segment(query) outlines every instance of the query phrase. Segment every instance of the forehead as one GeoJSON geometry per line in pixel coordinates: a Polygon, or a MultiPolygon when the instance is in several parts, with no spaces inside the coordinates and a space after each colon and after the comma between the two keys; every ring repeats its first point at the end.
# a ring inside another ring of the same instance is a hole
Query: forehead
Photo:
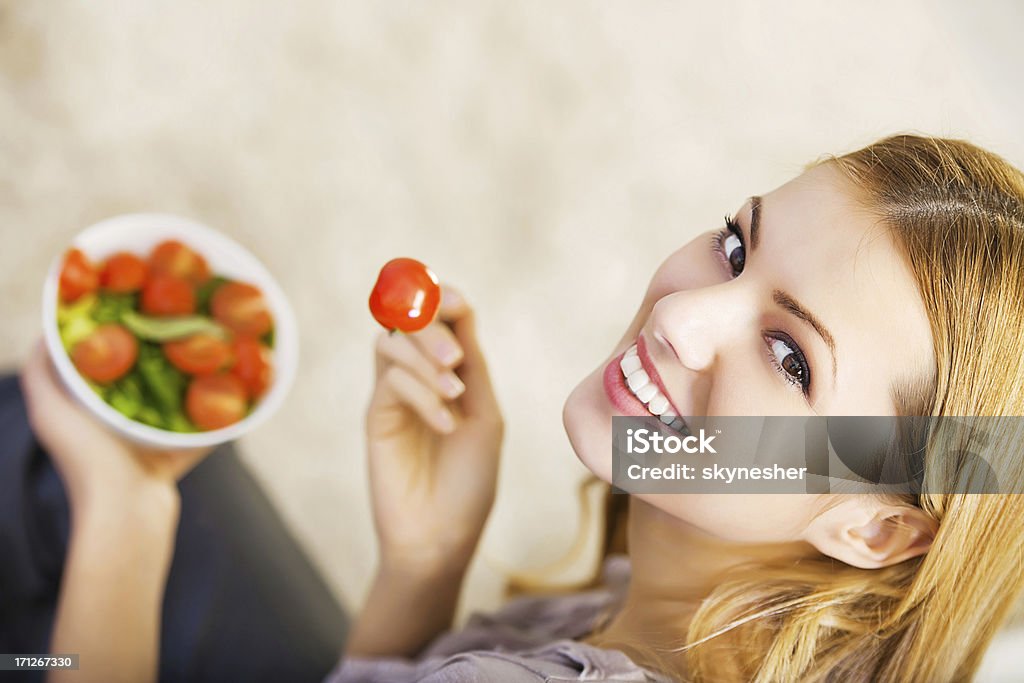
{"type": "MultiPolygon", "coordinates": [[[[815,314],[834,337],[837,357],[836,388],[816,410],[830,414],[893,414],[891,388],[896,383],[927,377],[934,362],[928,316],[912,273],[884,223],[857,199],[852,186],[837,169],[826,163],[813,168],[763,197],[759,245],[750,262],[790,293],[815,314]]],[[[831,360],[823,357],[817,367],[831,369],[831,360]]]]}

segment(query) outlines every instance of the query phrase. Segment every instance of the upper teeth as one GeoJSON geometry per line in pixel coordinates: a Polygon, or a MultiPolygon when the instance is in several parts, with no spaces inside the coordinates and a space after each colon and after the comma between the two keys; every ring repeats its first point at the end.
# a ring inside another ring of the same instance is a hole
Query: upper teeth
{"type": "Polygon", "coordinates": [[[671,407],[669,401],[661,392],[657,386],[643,369],[637,350],[637,346],[633,345],[627,351],[621,361],[620,366],[627,385],[631,391],[640,401],[644,403],[651,414],[657,416],[665,424],[676,430],[682,430],[686,424],[671,407]]]}

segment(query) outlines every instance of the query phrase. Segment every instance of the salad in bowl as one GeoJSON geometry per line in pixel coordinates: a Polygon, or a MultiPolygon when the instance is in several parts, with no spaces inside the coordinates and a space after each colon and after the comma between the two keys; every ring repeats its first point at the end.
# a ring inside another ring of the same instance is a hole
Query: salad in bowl
{"type": "Polygon", "coordinates": [[[68,389],[100,419],[129,438],[160,449],[210,446],[239,437],[277,409],[293,380],[297,358],[297,333],[292,311],[276,282],[254,256],[229,238],[204,226],[173,216],[138,214],[114,218],[89,227],[55,260],[44,288],[44,329],[49,352],[68,389]]]}

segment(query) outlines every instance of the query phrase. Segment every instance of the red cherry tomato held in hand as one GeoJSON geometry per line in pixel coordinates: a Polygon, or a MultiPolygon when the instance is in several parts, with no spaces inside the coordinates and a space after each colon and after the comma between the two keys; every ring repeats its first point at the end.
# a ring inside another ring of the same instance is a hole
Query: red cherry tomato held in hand
{"type": "Polygon", "coordinates": [[[82,375],[96,382],[103,383],[113,382],[126,374],[134,365],[138,355],[138,343],[134,335],[118,324],[111,323],[100,326],[90,335],[75,345],[72,350],[71,357],[75,366],[82,375]]]}
{"type": "Polygon", "coordinates": [[[99,283],[99,276],[96,268],[80,249],[75,248],[68,251],[65,256],[59,280],[59,290],[61,301],[68,303],[73,302],[82,296],[96,290],[99,283]]]}
{"type": "Polygon", "coordinates": [[[195,312],[196,304],[194,288],[187,280],[163,274],[154,274],[146,283],[142,291],[141,302],[141,308],[143,312],[150,315],[163,316],[189,315],[195,312]]]}
{"type": "Polygon", "coordinates": [[[206,282],[212,275],[205,259],[199,254],[177,240],[167,240],[157,245],[149,257],[149,267],[152,273],[157,273],[182,278],[197,286],[206,282]]]}
{"type": "Polygon", "coordinates": [[[200,333],[180,340],[164,343],[163,348],[164,352],[169,361],[180,370],[186,373],[196,375],[213,373],[223,368],[230,363],[232,355],[231,348],[227,342],[213,335],[200,333]]]}
{"type": "Polygon", "coordinates": [[[270,350],[253,337],[239,336],[234,340],[233,349],[235,362],[231,369],[231,374],[239,378],[245,387],[250,398],[256,399],[263,394],[271,383],[272,371],[268,358],[270,350]]]}
{"type": "Polygon", "coordinates": [[[425,264],[410,258],[396,258],[385,264],[370,295],[369,304],[372,315],[381,325],[390,330],[398,330],[409,333],[424,329],[434,320],[440,304],[441,291],[437,277],[425,264]]]}
{"type": "Polygon", "coordinates": [[[99,280],[100,286],[109,291],[117,293],[129,293],[141,289],[145,282],[148,269],[146,263],[139,256],[126,252],[119,252],[107,259],[100,273],[99,280]]]}
{"type": "Polygon", "coordinates": [[[233,375],[222,373],[194,377],[186,393],[185,407],[187,416],[198,427],[203,430],[211,430],[223,428],[239,421],[245,416],[248,405],[245,389],[241,381],[233,375]]]}
{"type": "Polygon", "coordinates": [[[214,318],[219,322],[238,334],[248,336],[261,337],[271,330],[273,322],[266,300],[259,289],[249,284],[238,282],[229,282],[216,289],[210,302],[210,308],[214,318]]]}

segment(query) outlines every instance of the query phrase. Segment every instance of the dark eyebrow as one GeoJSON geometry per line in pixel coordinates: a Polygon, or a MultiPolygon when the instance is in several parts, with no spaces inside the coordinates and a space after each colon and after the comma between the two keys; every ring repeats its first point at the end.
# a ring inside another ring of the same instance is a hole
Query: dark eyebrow
{"type": "MultiPolygon", "coordinates": [[[[773,299],[775,303],[799,319],[810,325],[822,339],[830,351],[832,362],[832,374],[833,386],[836,380],[837,368],[836,349],[834,339],[828,329],[812,313],[784,291],[776,289],[773,293],[773,299]]],[[[749,232],[751,253],[757,248],[759,242],[762,211],[762,196],[750,196],[751,210],[751,215],[749,232]]]]}
{"type": "Polygon", "coordinates": [[[815,330],[825,343],[829,350],[832,358],[832,373],[833,385],[836,381],[837,365],[835,345],[834,339],[829,331],[814,315],[788,294],[776,288],[773,292],[773,300],[778,305],[801,320],[807,323],[815,330]]]}
{"type": "Polygon", "coordinates": [[[751,253],[758,247],[759,241],[761,210],[761,196],[750,196],[751,208],[750,235],[751,253]]]}

